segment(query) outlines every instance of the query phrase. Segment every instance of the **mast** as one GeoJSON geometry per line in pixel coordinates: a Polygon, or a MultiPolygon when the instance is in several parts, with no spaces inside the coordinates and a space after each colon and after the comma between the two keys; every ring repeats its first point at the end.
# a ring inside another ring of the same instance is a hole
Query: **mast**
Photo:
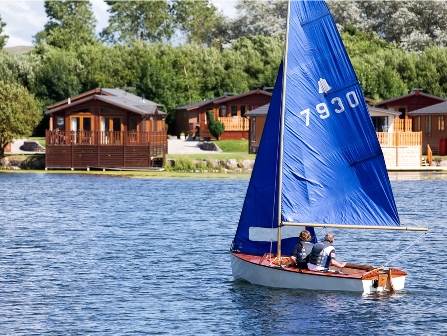
{"type": "Polygon", "coordinates": [[[279,143],[280,147],[278,169],[279,169],[278,182],[278,218],[277,241],[277,255],[280,261],[281,255],[281,239],[282,235],[281,232],[282,222],[281,218],[282,206],[282,182],[283,154],[284,144],[283,146],[284,138],[284,117],[285,109],[286,91],[287,65],[288,43],[289,32],[290,16],[290,9],[291,5],[290,0],[288,2],[287,22],[286,29],[285,46],[283,66],[283,79],[282,88],[281,111],[281,119],[280,132],[279,137],[280,135],[279,143]]]}

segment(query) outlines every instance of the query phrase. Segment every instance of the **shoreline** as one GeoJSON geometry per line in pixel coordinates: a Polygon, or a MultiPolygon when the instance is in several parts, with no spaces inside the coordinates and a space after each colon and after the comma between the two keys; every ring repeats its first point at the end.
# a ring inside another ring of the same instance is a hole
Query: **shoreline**
{"type": "MultiPolygon", "coordinates": [[[[251,177],[251,172],[187,172],[165,171],[109,170],[104,171],[96,170],[62,170],[20,169],[16,170],[0,169],[0,174],[56,174],[98,176],[121,177],[128,178],[151,179],[226,179],[247,180],[251,177]]],[[[408,180],[441,179],[447,178],[447,170],[443,169],[397,170],[391,168],[388,172],[391,181],[408,180]]]]}
{"type": "Polygon", "coordinates": [[[249,179],[251,174],[252,173],[239,173],[235,172],[227,173],[184,172],[164,171],[131,171],[111,170],[107,171],[81,170],[42,170],[22,169],[14,170],[0,169],[0,174],[56,174],[84,175],[95,176],[128,177],[126,178],[156,179],[212,179],[249,179]]]}

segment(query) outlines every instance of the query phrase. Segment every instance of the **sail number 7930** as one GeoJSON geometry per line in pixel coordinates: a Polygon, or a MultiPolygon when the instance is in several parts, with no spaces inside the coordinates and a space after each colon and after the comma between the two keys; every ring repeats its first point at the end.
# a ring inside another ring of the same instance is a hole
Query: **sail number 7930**
{"type": "MultiPolygon", "coordinates": [[[[345,102],[350,106],[348,107],[354,108],[359,105],[359,100],[357,96],[355,91],[348,91],[345,96],[345,101],[339,97],[333,97],[330,102],[331,104],[330,106],[333,111],[338,114],[345,111],[345,102]]],[[[321,119],[328,119],[331,115],[331,111],[326,103],[320,103],[315,106],[315,110],[321,119]]],[[[300,115],[304,116],[306,126],[310,126],[310,118],[312,111],[309,107],[306,109],[301,111],[300,115]]]]}

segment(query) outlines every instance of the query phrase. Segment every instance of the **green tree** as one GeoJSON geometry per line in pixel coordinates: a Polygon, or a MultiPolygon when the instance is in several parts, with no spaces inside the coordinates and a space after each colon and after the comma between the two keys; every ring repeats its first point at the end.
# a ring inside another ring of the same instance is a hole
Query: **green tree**
{"type": "Polygon", "coordinates": [[[6,44],[7,40],[9,36],[4,34],[3,35],[3,30],[6,25],[6,23],[4,23],[0,15],[0,49],[2,49],[6,44]]]}
{"type": "Polygon", "coordinates": [[[126,43],[137,40],[152,42],[167,40],[173,35],[172,18],[170,15],[170,6],[166,0],[138,1],[118,1],[106,0],[106,3],[110,6],[109,11],[110,15],[108,27],[100,34],[104,39],[110,42],[117,42],[126,43]]]}
{"type": "Polygon", "coordinates": [[[6,82],[14,82],[26,87],[28,90],[33,91],[35,87],[35,72],[38,67],[40,62],[40,58],[36,55],[32,54],[28,55],[11,55],[5,52],[0,52],[0,79],[6,82]]]}
{"type": "Polygon", "coordinates": [[[276,36],[283,38],[285,34],[288,2],[283,0],[271,1],[273,0],[265,1],[239,0],[236,5],[236,8],[239,14],[236,19],[230,23],[231,37],[232,39],[236,39],[240,37],[253,35],[276,36]]]}
{"type": "Polygon", "coordinates": [[[79,94],[82,88],[81,79],[84,70],[83,66],[80,62],[75,51],[55,48],[48,48],[43,56],[41,60],[42,64],[38,69],[36,73],[36,95],[40,98],[47,104],[65,99],[68,97],[79,94]]]}
{"type": "Polygon", "coordinates": [[[76,48],[82,45],[94,43],[96,41],[95,32],[95,25],[96,21],[93,13],[91,3],[87,1],[61,0],[46,0],[44,4],[46,14],[49,20],[45,25],[44,30],[38,33],[35,37],[36,43],[46,43],[51,46],[67,49],[68,48],[76,48]]]}
{"type": "Polygon", "coordinates": [[[428,46],[447,46],[447,2],[443,1],[428,0],[424,1],[411,0],[407,1],[387,1],[383,0],[377,1],[355,0],[343,1],[329,0],[328,2],[337,23],[344,29],[354,27],[362,31],[369,32],[373,32],[382,37],[387,41],[396,43],[403,48],[407,50],[422,50],[428,46]]]}
{"type": "Polygon", "coordinates": [[[175,0],[172,7],[176,23],[182,31],[186,34],[188,42],[210,46],[218,33],[224,22],[224,17],[219,13],[214,5],[208,0],[175,0]]]}
{"type": "Polygon", "coordinates": [[[36,99],[23,87],[17,84],[0,81],[0,157],[4,155],[4,147],[15,138],[30,135],[37,124],[40,117],[40,108],[36,99]]]}

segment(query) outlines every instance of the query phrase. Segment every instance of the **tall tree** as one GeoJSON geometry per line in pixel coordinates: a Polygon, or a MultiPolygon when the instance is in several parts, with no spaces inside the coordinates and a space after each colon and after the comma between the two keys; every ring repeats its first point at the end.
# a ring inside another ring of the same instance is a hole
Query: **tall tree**
{"type": "Polygon", "coordinates": [[[137,1],[122,1],[106,0],[106,3],[110,6],[109,10],[110,16],[108,25],[101,34],[104,39],[111,42],[117,42],[126,43],[137,40],[152,42],[167,40],[173,35],[172,18],[170,15],[170,7],[167,0],[137,1]]]}
{"type": "Polygon", "coordinates": [[[4,23],[0,15],[0,49],[2,49],[5,45],[9,36],[3,34],[3,30],[6,25],[6,23],[4,23]]]}
{"type": "Polygon", "coordinates": [[[36,95],[47,104],[57,101],[65,99],[68,97],[79,94],[81,91],[82,86],[80,81],[84,73],[84,67],[79,61],[77,53],[72,50],[65,50],[57,48],[49,48],[41,59],[42,64],[36,73],[36,95]]]}
{"type": "Polygon", "coordinates": [[[34,97],[23,87],[17,84],[0,81],[0,157],[3,156],[5,146],[15,138],[23,136],[31,135],[34,127],[36,126],[40,116],[40,108],[38,103],[34,97]]]}
{"type": "Polygon", "coordinates": [[[179,27],[186,35],[189,43],[202,44],[207,46],[211,45],[219,29],[224,24],[224,19],[223,15],[219,13],[216,7],[208,0],[175,0],[172,7],[176,23],[179,27]]]}
{"type": "Polygon", "coordinates": [[[92,4],[88,1],[60,0],[46,0],[44,4],[46,14],[49,20],[45,25],[44,30],[38,33],[35,37],[37,43],[45,42],[49,45],[65,49],[70,48],[76,48],[82,45],[94,43],[96,41],[95,32],[95,25],[96,21],[92,9],[92,4]]]}
{"type": "Polygon", "coordinates": [[[231,23],[231,34],[233,39],[234,39],[244,36],[255,35],[278,36],[282,37],[285,35],[287,12],[287,1],[281,0],[253,1],[251,0],[239,0],[236,6],[239,16],[231,23]]]}
{"type": "Polygon", "coordinates": [[[328,0],[333,14],[338,24],[343,28],[354,27],[362,31],[373,32],[379,36],[390,42],[394,42],[407,50],[421,50],[428,46],[447,46],[447,2],[430,0],[422,1],[411,0],[407,1],[377,1],[355,0],[344,1],[328,0]]]}

